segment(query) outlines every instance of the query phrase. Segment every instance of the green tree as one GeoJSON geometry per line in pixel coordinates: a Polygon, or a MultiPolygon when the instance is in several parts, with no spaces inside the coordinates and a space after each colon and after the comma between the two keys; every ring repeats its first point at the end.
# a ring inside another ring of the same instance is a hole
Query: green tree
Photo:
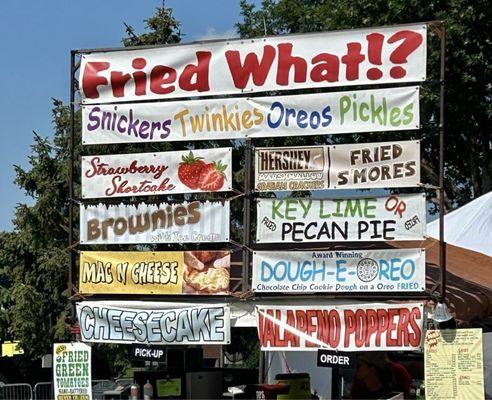
{"type": "MultiPolygon", "coordinates": [[[[236,24],[238,33],[244,38],[274,34],[313,32],[439,20],[443,20],[446,28],[446,141],[445,145],[446,183],[445,187],[449,206],[459,206],[478,196],[492,190],[492,136],[491,132],[492,98],[491,62],[492,42],[490,35],[492,31],[492,11],[489,3],[484,0],[452,0],[448,1],[400,0],[377,0],[366,2],[357,2],[345,0],[263,0],[258,9],[246,0],[240,0],[242,21],[236,24]]],[[[424,178],[428,183],[437,184],[436,172],[438,163],[436,122],[438,118],[438,99],[439,43],[436,36],[431,33],[429,37],[428,72],[428,81],[423,87],[421,104],[423,129],[414,137],[422,139],[424,178]]],[[[389,140],[408,137],[410,135],[367,135],[367,137],[389,140]]],[[[354,140],[349,134],[343,138],[339,136],[335,140],[354,140]]]]}

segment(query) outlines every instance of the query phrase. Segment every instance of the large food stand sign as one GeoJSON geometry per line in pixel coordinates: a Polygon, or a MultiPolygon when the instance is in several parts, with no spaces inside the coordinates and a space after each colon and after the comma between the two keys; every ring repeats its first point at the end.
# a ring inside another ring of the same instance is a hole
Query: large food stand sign
{"type": "Polygon", "coordinates": [[[91,347],[83,343],[74,342],[72,343],[55,343],[53,347],[53,372],[54,398],[57,400],[92,400],[91,367],[91,347]]]}

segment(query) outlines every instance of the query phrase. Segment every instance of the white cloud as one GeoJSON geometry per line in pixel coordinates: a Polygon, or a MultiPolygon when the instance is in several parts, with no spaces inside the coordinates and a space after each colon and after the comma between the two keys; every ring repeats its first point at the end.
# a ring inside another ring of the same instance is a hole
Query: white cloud
{"type": "Polygon", "coordinates": [[[197,35],[194,39],[194,40],[199,41],[205,40],[222,39],[226,39],[237,38],[238,36],[234,28],[232,28],[222,32],[217,31],[216,28],[212,27],[208,27],[206,33],[202,35],[197,35]]]}

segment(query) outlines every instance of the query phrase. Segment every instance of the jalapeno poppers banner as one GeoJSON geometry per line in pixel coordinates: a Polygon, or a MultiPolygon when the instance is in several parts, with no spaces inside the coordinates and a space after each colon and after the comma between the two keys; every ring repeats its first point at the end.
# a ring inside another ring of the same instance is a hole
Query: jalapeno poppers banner
{"type": "Polygon", "coordinates": [[[166,203],[152,204],[141,203],[137,205],[106,205],[102,204],[96,205],[80,206],[80,244],[139,244],[144,243],[225,242],[229,241],[230,202],[201,202],[195,201],[171,204],[166,203]]]}
{"type": "Polygon", "coordinates": [[[281,306],[272,305],[264,306],[260,305],[256,307],[258,318],[258,333],[262,350],[279,350],[283,351],[294,350],[316,350],[320,348],[334,349],[346,351],[412,350],[421,348],[423,321],[423,305],[419,303],[391,304],[365,304],[322,306],[323,305],[281,306]]]}
{"type": "Polygon", "coordinates": [[[403,142],[392,142],[300,147],[259,148],[255,149],[255,189],[259,191],[291,191],[325,189],[333,189],[415,187],[420,183],[420,141],[405,141],[403,142]]]}
{"type": "Polygon", "coordinates": [[[278,293],[317,292],[338,293],[367,292],[401,292],[412,291],[419,292],[425,290],[425,252],[420,249],[399,249],[397,250],[358,250],[336,251],[254,251],[253,258],[252,290],[257,292],[278,293]]]}
{"type": "Polygon", "coordinates": [[[400,88],[269,97],[203,100],[172,102],[142,103],[111,105],[86,105],[82,107],[82,144],[137,142],[187,141],[225,139],[236,139],[248,137],[290,136],[377,131],[419,129],[419,87],[402,87],[400,88]]]}
{"type": "Polygon", "coordinates": [[[240,39],[169,46],[150,49],[94,52],[82,55],[79,79],[82,103],[97,103],[219,95],[250,92],[390,83],[418,82],[426,79],[426,24],[410,25],[294,35],[287,35],[246,40],[240,39]]]}
{"type": "Polygon", "coordinates": [[[215,294],[227,294],[229,290],[230,270],[230,251],[189,251],[147,252],[143,251],[135,252],[91,252],[80,252],[80,275],[79,291],[84,294],[215,294]]]}
{"type": "Polygon", "coordinates": [[[150,302],[92,301],[84,301],[76,304],[78,321],[80,325],[81,337],[83,342],[111,343],[157,343],[169,345],[200,344],[230,344],[230,309],[228,305],[222,304],[193,304],[161,302],[150,302]]]}
{"type": "Polygon", "coordinates": [[[424,194],[413,194],[409,195],[393,195],[385,197],[371,197],[328,199],[295,198],[279,199],[257,199],[257,226],[256,241],[263,243],[294,242],[328,242],[361,241],[416,240],[422,240],[426,233],[426,211],[424,194]]]}
{"type": "Polygon", "coordinates": [[[140,196],[166,194],[229,191],[232,187],[231,172],[231,148],[219,148],[188,151],[177,151],[169,152],[105,155],[99,155],[82,157],[82,198],[140,196]]]}

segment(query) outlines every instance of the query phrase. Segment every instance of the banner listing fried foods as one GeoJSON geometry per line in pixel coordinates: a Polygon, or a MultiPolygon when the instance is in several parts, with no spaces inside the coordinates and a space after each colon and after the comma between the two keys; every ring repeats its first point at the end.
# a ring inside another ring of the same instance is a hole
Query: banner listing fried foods
{"type": "Polygon", "coordinates": [[[398,88],[268,97],[202,100],[172,102],[140,103],[113,105],[86,105],[82,107],[82,144],[122,143],[135,142],[148,143],[152,142],[230,139],[239,139],[247,137],[269,137],[400,130],[419,129],[419,87],[411,86],[398,88]]]}
{"type": "Polygon", "coordinates": [[[285,351],[293,350],[314,351],[319,348],[334,349],[345,351],[413,350],[421,348],[423,321],[423,305],[419,303],[389,304],[362,304],[326,306],[322,305],[283,306],[269,305],[260,305],[256,307],[258,322],[258,332],[261,349],[270,351],[274,350],[285,351]]]}
{"type": "Polygon", "coordinates": [[[149,204],[143,203],[136,205],[104,205],[104,204],[80,206],[80,244],[119,244],[168,243],[176,243],[225,242],[229,241],[230,201],[216,202],[195,202],[149,204]]]}
{"type": "Polygon", "coordinates": [[[420,143],[416,141],[405,141],[403,142],[391,142],[319,146],[264,148],[256,148],[255,153],[255,190],[260,191],[287,191],[337,189],[389,188],[398,187],[414,187],[420,184],[420,143]]]}
{"type": "Polygon", "coordinates": [[[77,342],[70,343],[55,343],[53,346],[53,395],[55,400],[92,400],[91,366],[91,347],[86,344],[77,342]]]}
{"type": "Polygon", "coordinates": [[[409,25],[293,35],[286,35],[245,40],[241,39],[212,41],[147,49],[116,51],[103,51],[83,54],[78,78],[82,102],[88,104],[123,102],[138,100],[152,100],[299,89],[393,83],[418,82],[426,80],[426,24],[409,25]]]}
{"type": "Polygon", "coordinates": [[[425,252],[420,249],[392,249],[387,250],[305,251],[254,251],[253,258],[252,290],[257,292],[274,293],[297,293],[314,292],[318,293],[389,292],[421,292],[425,290],[425,252]]]}
{"type": "Polygon", "coordinates": [[[89,251],[80,253],[80,275],[79,291],[84,294],[225,294],[229,293],[230,265],[230,251],[185,251],[147,252],[143,251],[135,252],[126,251],[118,252],[95,252],[89,251]]]}
{"type": "Polygon", "coordinates": [[[302,198],[272,199],[257,199],[257,224],[256,241],[260,243],[303,242],[339,242],[362,241],[417,240],[423,239],[426,233],[426,217],[425,194],[402,195],[398,194],[384,197],[372,197],[321,199],[302,198]]]}
{"type": "Polygon", "coordinates": [[[175,345],[198,344],[230,344],[230,309],[228,305],[222,304],[199,304],[160,302],[146,302],[136,301],[132,302],[112,301],[84,301],[76,304],[78,318],[80,326],[82,342],[109,343],[141,343],[175,345]]]}
{"type": "Polygon", "coordinates": [[[82,157],[82,198],[105,198],[131,196],[140,196],[188,193],[229,191],[232,187],[231,172],[231,148],[216,148],[188,151],[178,151],[154,153],[121,154],[88,156],[82,157]]]}

